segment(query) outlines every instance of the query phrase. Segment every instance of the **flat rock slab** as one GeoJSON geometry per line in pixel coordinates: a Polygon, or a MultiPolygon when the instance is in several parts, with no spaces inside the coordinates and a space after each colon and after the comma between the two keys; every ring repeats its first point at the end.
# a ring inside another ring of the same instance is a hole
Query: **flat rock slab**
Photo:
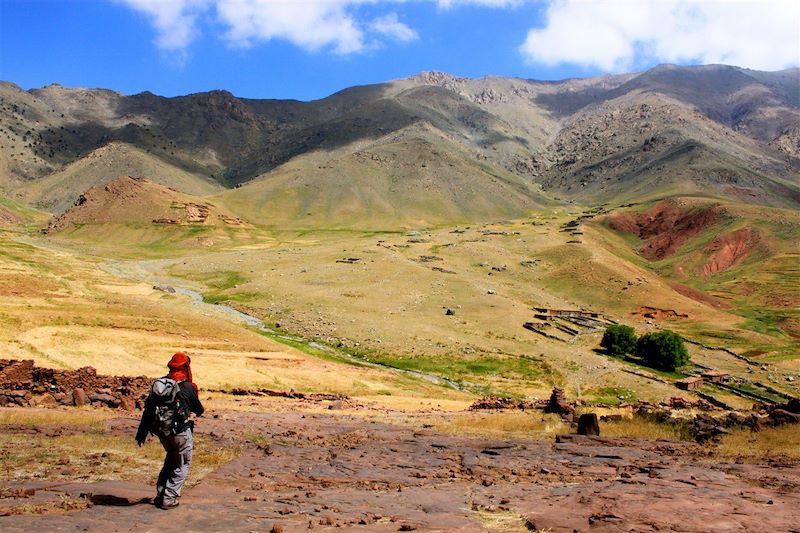
{"type": "MultiPolygon", "coordinates": [[[[2,531],[269,531],[277,524],[285,531],[506,531],[515,530],[588,531],[797,531],[800,523],[800,468],[796,465],[773,466],[722,464],[705,461],[698,445],[676,442],[565,436],[560,443],[457,437],[345,415],[325,414],[227,412],[216,419],[201,419],[197,429],[221,443],[243,445],[242,455],[210,474],[183,495],[180,508],[164,512],[148,504],[153,488],[119,482],[51,485],[47,490],[73,496],[91,494],[92,508],[41,516],[23,515],[0,518],[2,531]]],[[[132,423],[120,423],[115,430],[130,435],[132,423]]]]}

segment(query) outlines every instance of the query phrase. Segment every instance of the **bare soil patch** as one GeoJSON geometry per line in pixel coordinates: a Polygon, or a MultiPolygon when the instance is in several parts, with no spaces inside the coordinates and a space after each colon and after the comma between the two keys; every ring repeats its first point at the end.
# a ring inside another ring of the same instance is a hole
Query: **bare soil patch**
{"type": "Polygon", "coordinates": [[[711,254],[703,267],[703,274],[710,275],[724,271],[743,262],[760,242],[759,234],[749,227],[745,227],[717,237],[705,247],[704,251],[711,254]]]}
{"type": "Polygon", "coordinates": [[[717,206],[707,206],[696,208],[683,207],[674,201],[663,201],[638,214],[627,213],[613,214],[608,218],[609,227],[619,232],[635,234],[645,242],[639,251],[642,256],[650,260],[661,260],[671,256],[688,240],[702,231],[714,225],[725,212],[724,208],[717,206]]]}
{"type": "Polygon", "coordinates": [[[723,310],[731,308],[730,304],[716,298],[700,290],[675,282],[668,282],[669,286],[682,295],[694,300],[711,306],[715,308],[723,310]]]}
{"type": "Polygon", "coordinates": [[[4,206],[0,205],[0,226],[5,225],[12,225],[22,223],[23,219],[4,206]]]}

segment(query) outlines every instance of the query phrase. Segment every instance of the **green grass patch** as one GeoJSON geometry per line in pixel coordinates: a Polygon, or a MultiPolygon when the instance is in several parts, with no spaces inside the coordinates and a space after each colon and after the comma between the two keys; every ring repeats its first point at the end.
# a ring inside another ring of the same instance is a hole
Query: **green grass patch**
{"type": "Polygon", "coordinates": [[[538,381],[550,374],[542,362],[532,359],[521,357],[482,357],[478,359],[461,359],[443,356],[408,356],[400,357],[383,354],[372,353],[364,357],[368,361],[403,370],[427,373],[441,376],[456,382],[473,380],[477,378],[502,378],[517,379],[521,378],[532,381],[538,381]]]}
{"type": "Polygon", "coordinates": [[[261,296],[259,293],[253,292],[242,292],[228,293],[214,291],[203,293],[203,301],[210,304],[217,304],[225,302],[232,302],[247,303],[255,300],[261,296]]]}
{"type": "Polygon", "coordinates": [[[658,376],[673,380],[676,379],[681,379],[688,376],[687,374],[681,371],[681,367],[675,371],[660,370],[646,365],[644,361],[632,355],[618,356],[613,356],[607,354],[607,356],[623,363],[629,366],[644,370],[658,376]]]}
{"type": "Polygon", "coordinates": [[[635,391],[621,387],[615,386],[605,386],[603,387],[595,387],[587,390],[582,394],[594,402],[603,405],[612,406],[616,406],[622,403],[628,403],[636,401],[637,397],[635,391]]]}

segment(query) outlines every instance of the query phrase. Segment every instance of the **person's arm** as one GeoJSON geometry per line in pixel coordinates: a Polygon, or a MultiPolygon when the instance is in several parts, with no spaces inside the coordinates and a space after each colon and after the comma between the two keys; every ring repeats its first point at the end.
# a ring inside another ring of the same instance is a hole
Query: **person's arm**
{"type": "Polygon", "coordinates": [[[136,442],[140,447],[145,442],[153,423],[154,415],[154,408],[149,396],[145,403],[145,405],[137,432],[136,437],[136,442]]]}
{"type": "Polygon", "coordinates": [[[188,410],[198,416],[200,416],[204,413],[205,409],[200,401],[196,390],[194,386],[190,383],[184,382],[186,386],[182,387],[185,393],[185,396],[188,401],[188,410]]]}

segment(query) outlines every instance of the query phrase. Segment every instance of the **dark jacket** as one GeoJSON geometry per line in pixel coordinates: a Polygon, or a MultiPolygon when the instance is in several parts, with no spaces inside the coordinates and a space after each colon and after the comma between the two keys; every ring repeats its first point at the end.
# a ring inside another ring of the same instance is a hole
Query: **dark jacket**
{"type": "MultiPolygon", "coordinates": [[[[204,412],[204,408],[199,399],[196,390],[190,382],[186,381],[182,381],[178,383],[179,389],[178,396],[178,400],[189,411],[200,417],[204,412]]],[[[136,437],[136,441],[141,444],[145,441],[148,434],[152,432],[155,419],[155,405],[150,396],[148,396],[141,418],[136,437]]],[[[189,428],[193,428],[193,422],[188,419],[188,412],[186,418],[176,430],[179,433],[189,428]]]]}

